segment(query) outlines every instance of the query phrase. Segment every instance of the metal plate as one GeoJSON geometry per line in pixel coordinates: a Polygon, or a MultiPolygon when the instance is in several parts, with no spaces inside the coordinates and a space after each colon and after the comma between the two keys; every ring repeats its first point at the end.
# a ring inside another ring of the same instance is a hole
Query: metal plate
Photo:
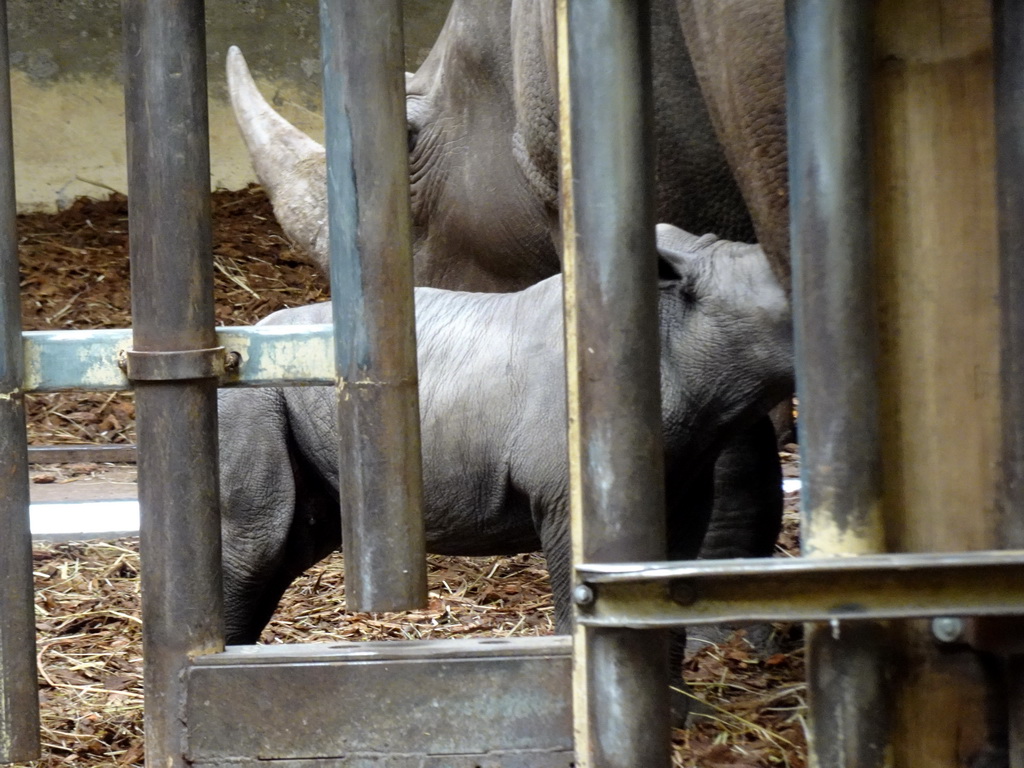
{"type": "Polygon", "coordinates": [[[255,762],[249,761],[226,761],[202,762],[191,764],[196,768],[253,768],[257,765],[264,765],[270,768],[572,768],[574,764],[572,754],[561,751],[554,753],[538,751],[520,751],[504,753],[497,752],[484,755],[347,755],[343,757],[305,760],[272,760],[255,762]]]}
{"type": "Polygon", "coordinates": [[[571,674],[571,642],[567,636],[550,637],[233,647],[221,654],[197,658],[189,671],[186,712],[188,761],[194,765],[239,766],[253,760],[278,760],[289,766],[367,766],[397,768],[428,766],[508,768],[568,768],[572,763],[571,674]]]}

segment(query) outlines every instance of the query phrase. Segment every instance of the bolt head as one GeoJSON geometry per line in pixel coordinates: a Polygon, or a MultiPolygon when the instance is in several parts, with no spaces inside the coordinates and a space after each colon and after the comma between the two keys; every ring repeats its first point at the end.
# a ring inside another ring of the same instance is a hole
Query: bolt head
{"type": "Polygon", "coordinates": [[[580,607],[586,607],[594,604],[595,596],[592,588],[585,584],[580,584],[575,587],[572,594],[574,603],[580,607]]]}
{"type": "Polygon", "coordinates": [[[936,640],[941,643],[955,643],[961,641],[964,635],[965,629],[965,623],[963,619],[959,617],[937,617],[932,620],[931,627],[932,633],[936,640]]]}
{"type": "Polygon", "coordinates": [[[690,581],[675,581],[670,584],[669,591],[670,597],[672,601],[681,606],[689,606],[696,602],[698,597],[696,588],[690,581]]]}

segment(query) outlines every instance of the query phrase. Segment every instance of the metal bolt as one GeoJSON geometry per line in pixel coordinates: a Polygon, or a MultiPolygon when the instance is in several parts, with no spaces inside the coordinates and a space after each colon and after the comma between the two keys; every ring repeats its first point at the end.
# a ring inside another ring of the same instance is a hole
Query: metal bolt
{"type": "Polygon", "coordinates": [[[965,630],[965,623],[963,619],[958,617],[937,617],[932,620],[931,625],[932,634],[938,642],[946,644],[956,643],[962,640],[965,630]]]}
{"type": "Polygon", "coordinates": [[[225,370],[231,372],[238,371],[241,363],[241,354],[236,351],[230,351],[226,353],[225,370]]]}
{"type": "Polygon", "coordinates": [[[585,584],[580,584],[575,587],[572,594],[573,600],[576,605],[580,607],[587,607],[593,604],[595,600],[595,596],[592,588],[585,584]]]}
{"type": "Polygon", "coordinates": [[[122,349],[118,351],[117,358],[117,365],[122,371],[127,372],[128,364],[128,357],[127,350],[122,349]]]}
{"type": "Polygon", "coordinates": [[[669,595],[672,601],[681,606],[689,606],[693,604],[697,601],[697,590],[694,584],[688,581],[673,581],[669,587],[669,595]]]}

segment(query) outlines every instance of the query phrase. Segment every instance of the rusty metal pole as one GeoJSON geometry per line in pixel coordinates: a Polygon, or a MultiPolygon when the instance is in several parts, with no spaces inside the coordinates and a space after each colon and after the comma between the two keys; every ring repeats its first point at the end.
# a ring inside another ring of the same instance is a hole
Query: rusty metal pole
{"type": "MultiPolygon", "coordinates": [[[[803,551],[810,556],[838,556],[884,552],[879,424],[877,408],[878,378],[877,317],[870,208],[869,47],[869,5],[861,0],[789,0],[786,11],[788,39],[787,85],[789,134],[791,227],[798,395],[800,399],[803,551]]],[[[889,711],[886,683],[886,627],[874,621],[808,626],[808,682],[811,713],[810,764],[824,768],[880,768],[887,764],[889,711]]]]}
{"type": "Polygon", "coordinates": [[[126,0],[124,7],[127,136],[128,142],[130,245],[134,349],[129,358],[129,377],[136,379],[143,613],[143,633],[147,764],[168,768],[185,765],[183,724],[184,670],[189,657],[223,649],[223,616],[218,499],[216,396],[217,380],[208,373],[215,351],[209,182],[204,4],[201,0],[126,0]]]}
{"type": "Polygon", "coordinates": [[[28,761],[39,757],[39,708],[36,674],[31,537],[29,526],[29,484],[23,383],[24,375],[17,238],[6,0],[0,0],[0,336],[0,449],[0,542],[0,763],[28,761]]]}
{"type": "Polygon", "coordinates": [[[350,610],[367,611],[406,610],[426,605],[426,578],[417,375],[412,279],[411,230],[401,2],[397,0],[321,0],[320,9],[328,170],[329,234],[336,362],[338,378],[339,472],[347,602],[350,610]]]}
{"type": "MultiPolygon", "coordinates": [[[[557,3],[562,157],[562,199],[571,490],[574,563],[662,560],[666,555],[657,304],[657,276],[654,235],[648,3],[631,0],[561,0],[557,3]]],[[[663,631],[577,628],[574,671],[577,764],[594,768],[656,768],[669,765],[667,638],[663,631]]]]}
{"type": "MultiPolygon", "coordinates": [[[[1024,5],[1014,0],[994,0],[993,5],[995,74],[996,164],[998,210],[999,216],[1001,351],[1000,359],[1002,447],[999,507],[1000,519],[1000,545],[1007,548],[1024,548],[1024,214],[1024,35],[1024,5]]],[[[1008,742],[1011,768],[1024,768],[1024,660],[1018,634],[1006,667],[1008,731],[1008,742]]],[[[1004,641],[1010,641],[1004,622],[1001,634],[1004,641]]],[[[1018,621],[1013,625],[1019,633],[1022,624],[1018,621]]]]}

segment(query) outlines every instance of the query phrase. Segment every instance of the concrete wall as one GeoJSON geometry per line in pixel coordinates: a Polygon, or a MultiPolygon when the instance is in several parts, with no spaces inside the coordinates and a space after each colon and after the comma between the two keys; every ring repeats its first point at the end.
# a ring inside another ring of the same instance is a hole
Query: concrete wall
{"type": "MultiPolygon", "coordinates": [[[[108,188],[126,192],[120,0],[8,0],[17,191],[20,209],[54,209],[81,195],[106,196],[108,188]]],[[[227,100],[224,73],[224,54],[232,43],[241,47],[262,91],[287,118],[319,140],[322,136],[317,7],[316,0],[206,0],[211,142],[211,187],[238,188],[255,179],[227,100]]],[[[444,20],[451,0],[405,0],[407,66],[414,68],[428,52],[444,20]]]]}

